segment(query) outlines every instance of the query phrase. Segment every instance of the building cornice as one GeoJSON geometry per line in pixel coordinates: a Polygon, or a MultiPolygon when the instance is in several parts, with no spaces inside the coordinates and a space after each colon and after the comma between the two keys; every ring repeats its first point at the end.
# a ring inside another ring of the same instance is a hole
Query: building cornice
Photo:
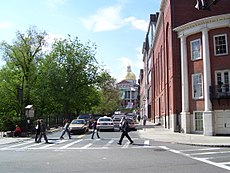
{"type": "Polygon", "coordinates": [[[162,0],[161,2],[159,15],[156,26],[155,31],[155,32],[152,42],[152,47],[150,49],[151,53],[153,51],[156,43],[156,41],[158,37],[160,30],[162,23],[163,25],[164,11],[166,6],[167,0],[162,0]]]}
{"type": "Polygon", "coordinates": [[[162,0],[161,3],[160,7],[160,11],[164,11],[165,10],[166,2],[168,0],[162,0]]]}
{"type": "Polygon", "coordinates": [[[175,30],[178,34],[178,37],[186,36],[194,34],[200,32],[205,28],[209,29],[209,30],[217,28],[228,27],[230,27],[230,14],[222,14],[224,15],[213,16],[205,18],[190,22],[180,26],[173,29],[174,32],[175,30]]]}

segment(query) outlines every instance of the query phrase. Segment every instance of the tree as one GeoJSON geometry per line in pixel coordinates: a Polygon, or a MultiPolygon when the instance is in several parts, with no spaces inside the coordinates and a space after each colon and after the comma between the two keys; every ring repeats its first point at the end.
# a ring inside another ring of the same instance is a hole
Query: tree
{"type": "Polygon", "coordinates": [[[118,97],[118,92],[114,87],[115,80],[99,66],[95,58],[96,50],[96,45],[90,41],[83,45],[77,37],[72,39],[70,35],[67,39],[60,39],[55,41],[49,52],[45,52],[46,45],[45,36],[47,35],[45,31],[41,32],[34,27],[32,27],[24,34],[18,31],[16,34],[16,38],[12,45],[3,41],[0,45],[6,64],[0,71],[0,128],[9,127],[9,123],[14,125],[22,120],[26,123],[25,110],[25,106],[31,104],[34,106],[36,113],[36,118],[43,118],[48,119],[53,117],[57,119],[62,116],[77,115],[80,113],[90,113],[96,106],[98,111],[105,112],[110,112],[115,109],[118,97]],[[8,121],[1,121],[6,118],[8,121]]]}
{"type": "Polygon", "coordinates": [[[45,40],[46,32],[41,32],[36,29],[36,27],[32,27],[27,30],[26,34],[20,33],[22,32],[17,31],[16,35],[16,39],[12,45],[9,44],[4,41],[1,44],[1,49],[3,52],[3,56],[7,63],[6,66],[10,65],[11,70],[15,70],[15,72],[18,72],[18,79],[17,84],[18,82],[18,87],[17,89],[19,92],[21,100],[19,100],[21,105],[21,114],[24,115],[24,113],[23,109],[26,105],[31,104],[30,98],[30,94],[31,88],[32,88],[36,78],[35,73],[36,75],[36,70],[38,65],[37,63],[40,58],[42,58],[43,54],[42,50],[45,45],[45,40]]]}
{"type": "Polygon", "coordinates": [[[46,65],[45,75],[48,79],[48,85],[50,89],[50,98],[54,101],[56,105],[60,105],[59,109],[61,109],[64,114],[80,113],[83,110],[90,110],[91,106],[97,102],[93,96],[93,95],[97,94],[95,87],[95,85],[97,82],[99,67],[95,58],[95,54],[96,46],[90,42],[85,45],[81,43],[77,37],[72,40],[70,35],[67,39],[60,40],[56,40],[50,53],[42,63],[45,68],[46,65]]]}
{"type": "Polygon", "coordinates": [[[100,95],[100,103],[98,106],[94,106],[94,109],[93,109],[95,113],[100,113],[104,114],[109,113],[113,113],[119,107],[120,99],[119,95],[119,91],[116,87],[116,79],[115,79],[112,77],[110,75],[107,71],[103,71],[100,75],[98,79],[98,84],[100,95]]]}

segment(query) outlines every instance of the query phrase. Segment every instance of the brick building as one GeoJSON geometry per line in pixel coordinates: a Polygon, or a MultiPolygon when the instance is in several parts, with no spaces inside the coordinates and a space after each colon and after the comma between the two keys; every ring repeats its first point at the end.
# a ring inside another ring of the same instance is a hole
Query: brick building
{"type": "MultiPolygon", "coordinates": [[[[230,0],[220,0],[210,6],[209,10],[199,10],[195,8],[197,0],[161,0],[160,13],[150,14],[149,28],[143,46],[143,59],[144,63],[143,76],[140,80],[141,88],[145,88],[145,96],[141,98],[147,98],[147,101],[140,98],[140,107],[147,103],[146,110],[148,116],[153,122],[162,124],[165,128],[169,128],[173,131],[180,131],[184,133],[200,133],[206,135],[215,135],[230,134],[230,91],[229,87],[230,75],[230,57],[229,53],[230,31],[230,0]]],[[[212,3],[212,0],[206,0],[207,4],[212,3]]]]}

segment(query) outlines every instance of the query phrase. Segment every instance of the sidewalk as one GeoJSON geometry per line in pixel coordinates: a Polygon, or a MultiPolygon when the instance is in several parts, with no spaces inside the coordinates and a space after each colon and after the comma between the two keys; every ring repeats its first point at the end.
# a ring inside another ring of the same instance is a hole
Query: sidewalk
{"type": "Polygon", "coordinates": [[[148,139],[152,139],[156,141],[167,142],[182,144],[193,145],[207,146],[218,147],[230,147],[230,136],[205,136],[202,134],[190,134],[178,133],[172,132],[172,131],[161,126],[156,126],[152,123],[148,121],[145,128],[138,130],[141,137],[148,139]]]}
{"type": "MultiPolygon", "coordinates": [[[[31,139],[33,137],[3,137],[2,133],[0,136],[0,145],[5,144],[15,143],[20,142],[31,139]]],[[[55,131],[59,131],[61,129],[59,128],[51,128],[51,129],[47,131],[47,133],[51,133],[55,131]]]]}

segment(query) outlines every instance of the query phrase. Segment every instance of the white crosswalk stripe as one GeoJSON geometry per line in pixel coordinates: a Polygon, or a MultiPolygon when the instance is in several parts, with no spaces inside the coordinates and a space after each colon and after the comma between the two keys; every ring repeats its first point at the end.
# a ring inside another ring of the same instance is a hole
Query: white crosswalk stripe
{"type": "Polygon", "coordinates": [[[34,140],[24,141],[16,144],[12,144],[7,146],[2,147],[2,149],[0,145],[0,151],[9,150],[19,151],[34,150],[56,150],[54,151],[63,150],[76,150],[97,149],[105,149],[120,148],[124,149],[141,148],[154,148],[157,146],[150,145],[150,140],[141,140],[137,138],[134,140],[138,143],[131,145],[130,146],[130,142],[128,140],[124,140],[122,145],[117,145],[117,143],[118,139],[114,138],[110,139],[94,139],[96,140],[88,139],[82,139],[76,138],[78,139],[64,140],[66,139],[60,140],[59,139],[53,140],[49,144],[41,143],[34,143],[34,140]]]}
{"type": "Polygon", "coordinates": [[[64,149],[69,147],[73,145],[82,141],[82,139],[75,141],[68,144],[62,147],[60,147],[60,149],[64,149]]]}
{"type": "Polygon", "coordinates": [[[167,150],[172,152],[178,154],[188,157],[192,159],[200,161],[214,166],[225,169],[230,171],[230,155],[229,157],[230,150],[227,148],[215,148],[217,147],[211,148],[199,148],[184,150],[179,150],[171,149],[167,147],[164,147],[164,149],[168,149],[167,150]],[[223,161],[220,161],[221,160],[223,161]]]}

